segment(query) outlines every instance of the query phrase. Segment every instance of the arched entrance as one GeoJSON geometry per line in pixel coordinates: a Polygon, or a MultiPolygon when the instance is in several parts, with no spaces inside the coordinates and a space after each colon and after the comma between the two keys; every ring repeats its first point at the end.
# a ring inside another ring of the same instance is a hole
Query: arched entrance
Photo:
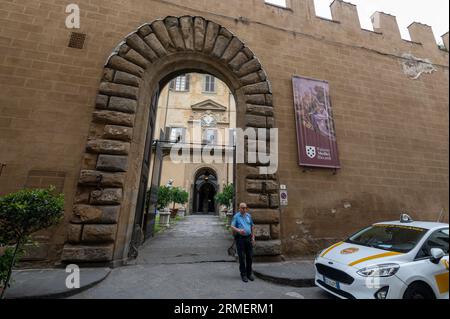
{"type": "MultiPolygon", "coordinates": [[[[67,227],[67,240],[62,253],[63,262],[89,263],[96,262],[120,264],[127,259],[133,232],[143,228],[142,222],[134,218],[142,183],[143,164],[152,153],[150,148],[155,118],[157,96],[160,88],[167,84],[169,80],[178,75],[190,72],[209,73],[226,83],[235,96],[237,108],[237,128],[271,128],[275,126],[271,88],[266,73],[252,51],[226,28],[200,17],[185,16],[181,17],[169,17],[146,24],[126,37],[111,54],[106,63],[100,85],[90,129],[76,194],[74,198],[74,213],[67,227]]],[[[264,255],[278,255],[282,252],[279,237],[278,181],[276,175],[261,175],[258,165],[237,164],[237,202],[244,201],[254,210],[254,219],[270,240],[260,246],[264,255]]]]}
{"type": "Polygon", "coordinates": [[[208,168],[201,168],[197,173],[195,177],[194,194],[194,213],[203,214],[215,214],[216,212],[215,196],[218,190],[217,174],[212,169],[208,168]]]}

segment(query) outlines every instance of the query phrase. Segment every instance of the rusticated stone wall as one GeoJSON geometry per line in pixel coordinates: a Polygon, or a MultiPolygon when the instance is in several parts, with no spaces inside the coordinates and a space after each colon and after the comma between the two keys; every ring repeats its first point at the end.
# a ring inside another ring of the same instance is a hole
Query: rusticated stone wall
{"type": "Polygon", "coordinates": [[[332,21],[315,16],[313,0],[291,0],[289,8],[283,9],[265,4],[263,0],[95,0],[0,0],[0,165],[5,164],[0,177],[0,195],[12,192],[29,185],[44,186],[55,181],[66,197],[66,217],[64,223],[37,235],[42,247],[30,256],[35,260],[60,261],[64,250],[64,258],[76,260],[113,260],[118,263],[126,258],[133,225],[146,122],[150,115],[149,105],[160,80],[186,69],[208,72],[224,80],[234,92],[239,106],[237,126],[274,127],[279,129],[279,168],[277,176],[260,176],[257,167],[245,165],[238,167],[240,200],[249,202],[258,225],[258,237],[268,240],[258,245],[264,254],[311,255],[372,222],[397,219],[401,210],[408,210],[415,219],[436,220],[442,207],[448,222],[448,144],[448,64],[449,34],[443,36],[444,48],[438,48],[431,27],[415,22],[409,28],[411,41],[402,39],[394,15],[374,13],[374,31],[361,29],[356,6],[337,0],[331,4],[332,21]],[[298,166],[292,87],[291,79],[294,74],[329,81],[342,167],[335,175],[327,170],[304,170],[298,166]],[[70,30],[65,27],[66,5],[75,2],[81,6],[81,30],[70,30]],[[279,209],[276,192],[277,184],[286,184],[289,192],[289,207],[279,209]],[[83,49],[68,48],[71,31],[87,34],[83,49]],[[405,69],[419,62],[410,57],[430,61],[425,67],[409,68],[430,71],[414,79],[405,69]],[[201,49],[199,41],[196,45],[195,26],[217,42],[201,49]],[[223,60],[226,47],[243,45],[236,57],[223,60]],[[37,180],[34,172],[57,172],[56,181],[45,173],[37,180]],[[212,21],[210,31],[206,21],[212,21]]]}

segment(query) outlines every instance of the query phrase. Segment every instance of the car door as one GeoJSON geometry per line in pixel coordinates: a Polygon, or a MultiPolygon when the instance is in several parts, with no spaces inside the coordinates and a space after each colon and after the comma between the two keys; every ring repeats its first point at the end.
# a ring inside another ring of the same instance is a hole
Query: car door
{"type": "Polygon", "coordinates": [[[416,261],[414,263],[414,272],[420,274],[429,284],[433,289],[437,298],[449,299],[449,256],[448,252],[449,248],[449,228],[434,231],[425,242],[419,251],[416,257],[416,261]],[[436,264],[431,261],[431,249],[440,247],[446,254],[439,263],[436,264]]]}

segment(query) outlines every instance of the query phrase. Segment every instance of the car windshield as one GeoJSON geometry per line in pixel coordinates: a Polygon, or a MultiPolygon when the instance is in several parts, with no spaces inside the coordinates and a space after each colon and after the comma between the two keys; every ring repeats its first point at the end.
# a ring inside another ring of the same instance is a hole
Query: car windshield
{"type": "Polygon", "coordinates": [[[422,228],[396,225],[374,225],[359,232],[349,238],[346,242],[380,249],[390,251],[402,253],[407,253],[414,249],[425,234],[426,234],[427,230],[422,228]]]}

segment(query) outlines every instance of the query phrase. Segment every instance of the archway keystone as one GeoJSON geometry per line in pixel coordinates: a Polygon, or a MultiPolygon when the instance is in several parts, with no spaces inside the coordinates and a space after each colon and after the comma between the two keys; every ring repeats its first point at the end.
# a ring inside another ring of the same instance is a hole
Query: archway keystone
{"type": "MultiPolygon", "coordinates": [[[[123,239],[118,238],[118,229],[122,220],[121,216],[131,212],[124,205],[125,201],[132,202],[135,194],[127,188],[137,183],[132,179],[140,174],[132,173],[136,165],[131,165],[137,157],[132,145],[139,145],[143,125],[136,125],[141,120],[137,115],[148,101],[144,102],[152,83],[162,81],[162,74],[152,74],[154,68],[170,60],[182,61],[184,56],[196,56],[199,60],[226,71],[233,80],[233,90],[238,94],[237,105],[240,127],[269,128],[275,127],[271,86],[260,62],[249,48],[226,28],[200,17],[183,16],[179,17],[168,17],[142,26],[123,40],[107,60],[99,89],[74,203],[73,215],[68,226],[67,237],[62,256],[63,262],[111,262],[117,259],[125,259],[127,248],[123,247],[123,239]],[[118,247],[120,239],[122,247],[118,247]]],[[[263,240],[258,246],[257,255],[276,256],[281,254],[281,247],[279,226],[280,220],[277,175],[260,175],[258,165],[239,164],[238,169],[238,201],[245,201],[253,209],[259,239],[263,240]]],[[[129,230],[134,225],[125,225],[129,230]]],[[[200,71],[208,72],[199,67],[200,71]]]]}

